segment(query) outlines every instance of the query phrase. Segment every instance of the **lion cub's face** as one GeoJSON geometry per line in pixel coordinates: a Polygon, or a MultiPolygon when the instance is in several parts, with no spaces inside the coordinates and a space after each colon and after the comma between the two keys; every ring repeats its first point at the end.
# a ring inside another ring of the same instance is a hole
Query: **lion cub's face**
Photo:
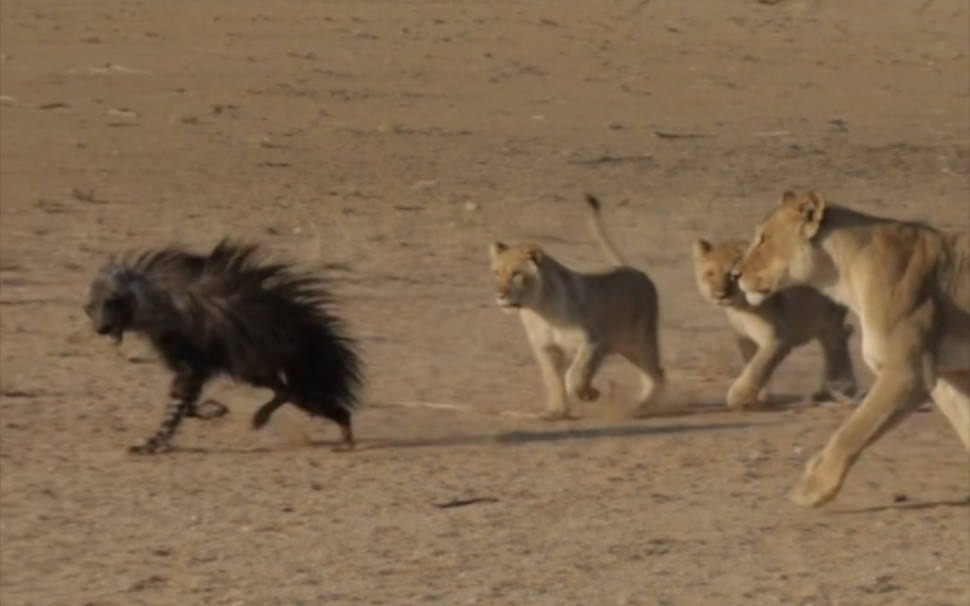
{"type": "Polygon", "coordinates": [[[537,302],[541,287],[541,278],[539,268],[543,253],[539,247],[525,244],[509,246],[501,242],[493,242],[490,246],[491,268],[495,281],[497,305],[506,311],[532,306],[537,302]]]}
{"type": "Polygon", "coordinates": [[[736,241],[728,242],[715,245],[705,240],[696,240],[692,246],[695,278],[699,292],[708,302],[723,306],[728,306],[740,303],[744,300],[732,276],[735,264],[739,261],[745,252],[746,242],[736,241]]]}
{"type": "Polygon", "coordinates": [[[771,212],[758,227],[753,240],[735,270],[735,277],[749,302],[755,305],[771,294],[789,286],[809,282],[815,270],[815,244],[813,240],[821,226],[826,204],[825,198],[815,192],[810,191],[801,195],[785,192],[782,203],[771,212]]]}

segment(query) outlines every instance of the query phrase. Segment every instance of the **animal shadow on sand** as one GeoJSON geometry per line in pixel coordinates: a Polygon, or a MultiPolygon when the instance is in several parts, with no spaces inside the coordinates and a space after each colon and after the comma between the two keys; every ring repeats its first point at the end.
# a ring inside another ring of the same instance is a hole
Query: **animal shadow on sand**
{"type": "MultiPolygon", "coordinates": [[[[784,398],[783,404],[773,403],[769,406],[738,412],[726,409],[723,402],[694,403],[686,406],[655,411],[634,418],[622,424],[592,427],[577,427],[573,424],[585,421],[603,421],[596,418],[576,419],[555,425],[549,425],[534,429],[525,429],[480,433],[462,433],[440,436],[397,439],[359,439],[353,452],[364,452],[376,450],[487,445],[513,446],[537,443],[555,443],[564,441],[646,437],[685,433],[731,430],[774,424],[781,421],[769,421],[759,420],[756,424],[741,420],[721,423],[693,424],[647,425],[645,421],[671,417],[704,416],[710,413],[730,412],[743,419],[749,414],[777,413],[787,411],[792,403],[805,400],[797,397],[784,398]]],[[[339,444],[331,440],[314,439],[291,445],[241,447],[175,447],[173,451],[198,454],[252,454],[269,453],[302,448],[333,448],[339,444]]]]}
{"type": "Polygon", "coordinates": [[[881,505],[849,509],[843,509],[832,511],[833,514],[845,515],[846,514],[859,514],[898,510],[918,510],[942,508],[946,507],[961,508],[970,508],[970,496],[958,499],[947,499],[927,501],[907,501],[885,505],[881,505]]]}
{"type": "Polygon", "coordinates": [[[359,450],[398,449],[432,447],[487,445],[500,445],[513,446],[537,443],[553,443],[574,440],[586,440],[645,437],[694,432],[740,429],[753,426],[749,423],[734,422],[702,425],[677,424],[662,426],[651,426],[640,424],[613,425],[596,427],[558,427],[547,429],[523,430],[514,430],[483,434],[461,434],[427,438],[376,440],[369,443],[362,441],[359,450]]]}

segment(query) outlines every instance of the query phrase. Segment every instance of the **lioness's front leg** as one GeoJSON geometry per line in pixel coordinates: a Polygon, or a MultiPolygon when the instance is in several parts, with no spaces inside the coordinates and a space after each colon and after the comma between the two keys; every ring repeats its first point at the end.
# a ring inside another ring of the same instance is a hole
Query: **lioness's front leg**
{"type": "Polygon", "coordinates": [[[911,368],[896,366],[884,366],[872,387],[861,404],[832,436],[823,450],[809,460],[802,478],[790,497],[795,504],[805,507],[816,507],[831,501],[838,494],[847,473],[864,449],[900,422],[922,402],[926,395],[922,382],[911,368]]]}
{"type": "Polygon", "coordinates": [[[536,346],[534,352],[541,371],[547,398],[546,413],[546,419],[559,419],[568,417],[569,413],[565,387],[563,381],[564,356],[562,350],[557,346],[548,345],[544,346],[536,346]]]}
{"type": "Polygon", "coordinates": [[[970,373],[955,373],[940,376],[931,392],[932,399],[947,418],[956,431],[966,450],[970,455],[970,373]]]}
{"type": "Polygon", "coordinates": [[[591,382],[603,361],[605,357],[605,348],[599,341],[589,341],[578,348],[577,352],[566,374],[565,383],[568,394],[582,401],[596,401],[600,395],[598,390],[592,386],[591,382]]]}
{"type": "Polygon", "coordinates": [[[729,389],[726,400],[729,407],[735,409],[740,409],[756,403],[759,394],[767,383],[776,367],[785,359],[792,349],[785,341],[775,339],[759,347],[757,351],[750,359],[742,372],[729,389]]]}

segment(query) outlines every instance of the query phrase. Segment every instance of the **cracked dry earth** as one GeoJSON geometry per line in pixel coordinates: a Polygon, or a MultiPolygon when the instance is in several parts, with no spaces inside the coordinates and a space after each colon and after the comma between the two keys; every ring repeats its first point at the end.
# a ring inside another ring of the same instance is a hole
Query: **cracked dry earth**
{"type": "MultiPolygon", "coordinates": [[[[725,320],[694,292],[689,243],[696,236],[745,236],[785,189],[814,188],[866,211],[966,229],[970,191],[970,8],[965,0],[719,2],[388,0],[349,2],[5,0],[0,8],[0,152],[0,284],[0,601],[5,606],[237,606],[465,604],[962,606],[970,603],[970,463],[942,415],[928,406],[863,454],[836,502],[820,510],[798,510],[785,499],[805,463],[849,412],[845,407],[808,405],[822,362],[814,345],[795,352],[776,374],[772,391],[794,401],[779,411],[725,413],[723,396],[741,364],[725,320]],[[133,459],[124,448],[155,429],[168,377],[137,339],[116,348],[91,334],[79,302],[93,270],[113,251],[177,241],[203,249],[225,234],[250,238],[329,275],[368,364],[367,408],[358,418],[359,451],[335,455],[336,430],[285,408],[262,433],[250,432],[247,419],[266,394],[220,381],[206,394],[230,405],[230,415],[217,423],[186,422],[172,454],[133,459]],[[527,416],[542,410],[541,384],[518,320],[495,309],[487,262],[489,240],[534,238],[570,267],[589,270],[604,264],[585,227],[583,192],[600,195],[608,228],[624,252],[655,279],[661,291],[663,356],[680,416],[627,419],[634,375],[619,361],[608,364],[598,382],[610,396],[580,408],[582,420],[551,424],[527,416]],[[457,408],[387,406],[404,402],[454,404],[457,408]]],[[[855,333],[852,346],[862,383],[870,384],[855,333]]]]}

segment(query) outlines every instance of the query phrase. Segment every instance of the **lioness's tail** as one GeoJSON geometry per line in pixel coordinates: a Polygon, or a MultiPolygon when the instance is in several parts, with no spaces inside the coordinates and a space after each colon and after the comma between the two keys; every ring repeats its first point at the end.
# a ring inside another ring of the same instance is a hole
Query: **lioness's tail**
{"type": "Polygon", "coordinates": [[[616,266],[625,266],[629,264],[625,260],[618,252],[616,248],[606,233],[603,227],[600,215],[600,202],[594,195],[586,193],[586,200],[591,210],[590,217],[590,228],[594,238],[597,240],[604,254],[610,263],[616,266]]]}

